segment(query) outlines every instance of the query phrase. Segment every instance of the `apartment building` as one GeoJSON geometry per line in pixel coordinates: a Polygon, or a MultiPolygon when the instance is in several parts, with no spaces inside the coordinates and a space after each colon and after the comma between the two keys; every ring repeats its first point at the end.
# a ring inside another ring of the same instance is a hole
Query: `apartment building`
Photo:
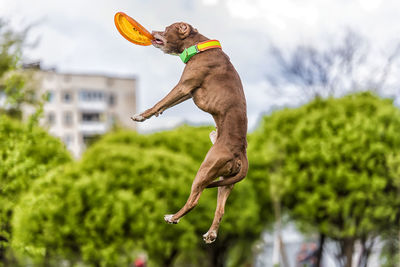
{"type": "Polygon", "coordinates": [[[44,107],[44,117],[40,123],[53,135],[62,139],[68,149],[72,152],[75,157],[79,157],[93,138],[105,133],[115,125],[117,125],[134,130],[136,130],[136,125],[130,118],[136,111],[136,78],[130,78],[112,77],[103,75],[83,74],[59,73],[53,70],[38,70],[34,73],[39,86],[38,93],[41,95],[46,94],[48,100],[44,107]]]}

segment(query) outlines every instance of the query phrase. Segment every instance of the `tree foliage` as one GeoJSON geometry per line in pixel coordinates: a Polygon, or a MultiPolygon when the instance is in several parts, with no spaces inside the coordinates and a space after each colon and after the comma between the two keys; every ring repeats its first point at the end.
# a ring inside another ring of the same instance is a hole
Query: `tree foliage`
{"type": "Polygon", "coordinates": [[[43,179],[32,193],[21,202],[21,212],[17,212],[14,222],[16,226],[15,245],[21,242],[35,245],[26,247],[27,251],[32,250],[43,255],[61,255],[67,258],[82,257],[83,261],[98,266],[127,266],[132,259],[135,248],[145,248],[158,265],[162,265],[172,257],[180,247],[191,247],[194,237],[186,221],[171,230],[161,219],[168,206],[178,206],[176,199],[179,195],[179,187],[174,184],[165,182],[173,178],[189,180],[188,171],[192,165],[189,159],[160,149],[152,150],[132,151],[129,147],[118,145],[97,145],[90,151],[79,165],[65,167],[43,179]],[[29,221],[33,221],[28,228],[25,224],[29,221]],[[159,201],[164,195],[169,197],[159,201]],[[173,236],[180,236],[179,241],[173,236]]]}
{"type": "Polygon", "coordinates": [[[1,20],[0,23],[0,78],[7,72],[13,69],[17,64],[20,58],[21,47],[24,41],[25,33],[18,33],[14,31],[8,27],[5,21],[1,20]]]}
{"type": "Polygon", "coordinates": [[[300,225],[303,230],[312,228],[332,239],[339,242],[341,250],[338,256],[343,265],[349,266],[355,240],[364,241],[379,234],[382,229],[399,225],[400,211],[397,176],[391,171],[389,161],[391,155],[400,155],[400,112],[389,99],[382,99],[370,93],[361,93],[337,99],[317,100],[299,108],[282,110],[264,117],[262,124],[252,138],[251,151],[253,166],[253,177],[263,184],[262,178],[268,178],[260,188],[266,188],[268,183],[278,183],[283,198],[283,202],[289,213],[300,225]]]}
{"type": "MultiPolygon", "coordinates": [[[[230,266],[237,266],[245,262],[250,261],[252,256],[251,245],[258,239],[261,232],[264,227],[269,224],[272,218],[270,209],[265,211],[266,217],[260,217],[259,206],[255,199],[256,197],[251,177],[244,182],[237,185],[231,194],[228,201],[225,214],[220,229],[219,235],[215,243],[205,246],[201,245],[202,249],[207,255],[211,259],[210,266],[222,266],[226,264],[230,264],[230,266]],[[240,214],[228,212],[231,211],[240,211],[240,214]]],[[[194,159],[197,170],[204,158],[211,145],[208,135],[215,128],[211,127],[192,127],[184,125],[173,130],[156,133],[149,136],[136,134],[136,136],[130,132],[121,132],[115,135],[113,134],[104,137],[104,142],[114,144],[118,143],[128,145],[136,144],[142,148],[151,147],[162,147],[177,153],[181,153],[194,159]]],[[[195,211],[207,217],[199,219],[196,216],[193,220],[197,236],[200,236],[206,232],[212,220],[216,203],[216,193],[212,190],[205,190],[198,206],[195,211]]],[[[181,206],[186,200],[186,198],[180,200],[181,206]]],[[[191,173],[192,180],[194,177],[195,173],[191,173]]],[[[185,218],[195,216],[189,214],[185,218]]],[[[187,196],[190,191],[186,191],[187,196]]]]}
{"type": "Polygon", "coordinates": [[[0,211],[0,248],[1,246],[0,258],[4,257],[5,248],[10,240],[11,236],[10,222],[13,210],[20,197],[29,189],[32,182],[39,177],[43,176],[47,171],[63,163],[70,161],[70,156],[61,142],[57,139],[52,137],[43,130],[30,124],[24,124],[0,114],[0,211]]]}
{"type": "MultiPolygon", "coordinates": [[[[183,205],[188,197],[193,179],[201,162],[211,144],[207,136],[211,128],[205,127],[196,128],[185,126],[172,131],[146,135],[125,131],[120,131],[107,135],[91,147],[79,162],[65,166],[53,171],[38,181],[30,192],[20,203],[14,219],[15,235],[14,246],[25,253],[29,253],[41,261],[54,260],[58,257],[80,261],[93,266],[126,266],[139,251],[146,251],[153,266],[170,266],[175,262],[201,266],[205,262],[199,256],[210,252],[204,245],[201,237],[208,229],[212,221],[216,204],[216,190],[206,190],[197,208],[187,215],[176,225],[169,225],[164,222],[162,215],[178,211],[183,205]]],[[[258,238],[261,228],[258,216],[259,210],[251,183],[244,182],[237,185],[227,205],[227,213],[220,228],[220,237],[230,248],[242,240],[253,241],[258,238]]],[[[251,252],[250,247],[245,247],[242,251],[251,252]]]]}
{"type": "Polygon", "coordinates": [[[24,46],[29,27],[19,32],[15,31],[8,26],[6,22],[0,19],[0,100],[3,96],[6,101],[0,105],[0,114],[5,114],[21,120],[23,114],[21,109],[23,104],[38,105],[41,101],[41,99],[35,96],[35,89],[36,85],[31,72],[27,71],[22,72],[22,49],[24,46]]]}

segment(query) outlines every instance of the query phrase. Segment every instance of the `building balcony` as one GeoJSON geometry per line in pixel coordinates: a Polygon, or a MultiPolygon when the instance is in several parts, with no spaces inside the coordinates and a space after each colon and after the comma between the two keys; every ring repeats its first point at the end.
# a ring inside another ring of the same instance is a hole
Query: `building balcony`
{"type": "Polygon", "coordinates": [[[81,122],[79,125],[79,131],[83,134],[87,135],[102,134],[106,133],[109,128],[109,125],[105,122],[81,122]]]}
{"type": "Polygon", "coordinates": [[[83,111],[105,111],[107,108],[107,103],[104,101],[84,101],[80,100],[78,103],[78,108],[83,111]]]}

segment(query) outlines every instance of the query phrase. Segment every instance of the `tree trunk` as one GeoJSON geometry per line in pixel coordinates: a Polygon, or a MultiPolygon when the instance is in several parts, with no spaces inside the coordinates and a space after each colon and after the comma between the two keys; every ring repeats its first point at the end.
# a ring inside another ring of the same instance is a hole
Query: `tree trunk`
{"type": "Polygon", "coordinates": [[[0,263],[4,263],[5,255],[5,251],[3,246],[1,244],[0,247],[0,263]]]}
{"type": "Polygon", "coordinates": [[[352,238],[343,238],[345,239],[338,240],[337,243],[339,246],[339,252],[336,256],[336,258],[339,264],[339,266],[344,267],[352,267],[352,261],[354,250],[354,244],[355,240],[352,238]]]}
{"type": "MultiPolygon", "coordinates": [[[[272,259],[272,266],[279,266],[280,258],[279,260],[280,254],[279,238],[279,234],[277,232],[274,238],[273,246],[272,259]]],[[[275,226],[275,231],[277,231],[276,228],[275,226]]]]}
{"type": "Polygon", "coordinates": [[[7,266],[6,258],[5,254],[5,250],[2,246],[0,249],[0,266],[7,266]]]}
{"type": "Polygon", "coordinates": [[[283,262],[282,266],[285,267],[289,267],[289,264],[286,252],[283,241],[282,240],[281,235],[279,238],[280,251],[282,259],[282,264],[283,262]]]}
{"type": "Polygon", "coordinates": [[[275,219],[275,228],[276,236],[274,241],[273,256],[273,266],[279,265],[278,266],[282,265],[284,267],[289,267],[288,262],[282,239],[282,233],[281,206],[280,202],[277,198],[273,200],[273,204],[275,219]],[[280,264],[280,257],[282,260],[282,264],[280,264]]]}
{"type": "Polygon", "coordinates": [[[227,249],[229,245],[229,241],[225,240],[217,239],[213,244],[209,245],[207,245],[207,251],[209,256],[210,262],[210,267],[222,267],[226,266],[226,263],[227,249]]]}
{"type": "Polygon", "coordinates": [[[51,256],[49,252],[48,253],[48,249],[46,249],[43,261],[43,267],[51,267],[52,265],[51,260],[51,256]]]}
{"type": "Polygon", "coordinates": [[[172,267],[173,265],[173,263],[178,253],[178,250],[174,249],[168,258],[164,259],[163,263],[163,267],[172,267]]]}
{"type": "Polygon", "coordinates": [[[373,237],[370,238],[366,237],[368,238],[363,238],[360,240],[361,244],[361,249],[362,249],[358,263],[358,267],[367,267],[370,254],[375,243],[375,238],[373,237]],[[369,245],[368,243],[369,241],[369,245]]]}
{"type": "Polygon", "coordinates": [[[316,267],[321,267],[322,265],[323,248],[325,241],[325,235],[321,233],[320,232],[319,240],[317,256],[317,260],[316,267]]]}
{"type": "Polygon", "coordinates": [[[7,266],[6,251],[7,250],[4,244],[6,241],[7,243],[7,239],[1,236],[0,237],[0,265],[7,266]]]}
{"type": "Polygon", "coordinates": [[[354,240],[351,238],[347,239],[345,239],[343,243],[343,247],[342,249],[343,253],[345,256],[345,267],[352,267],[352,261],[354,250],[354,240]]]}

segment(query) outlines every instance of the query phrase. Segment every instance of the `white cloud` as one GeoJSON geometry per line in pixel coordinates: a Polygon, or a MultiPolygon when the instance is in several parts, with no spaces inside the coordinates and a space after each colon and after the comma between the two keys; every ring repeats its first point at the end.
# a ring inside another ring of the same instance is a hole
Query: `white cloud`
{"type": "Polygon", "coordinates": [[[358,1],[362,8],[363,8],[368,11],[371,11],[377,8],[382,4],[382,0],[358,0],[358,1]]]}
{"type": "MultiPolygon", "coordinates": [[[[20,29],[32,22],[41,22],[32,31],[32,38],[41,36],[41,44],[27,54],[32,58],[41,59],[47,66],[56,66],[62,71],[102,72],[120,75],[136,75],[139,79],[139,109],[144,110],[164,96],[177,82],[184,66],[177,57],[165,55],[152,47],[140,47],[129,43],[118,34],[113,23],[113,16],[118,11],[124,11],[150,30],[157,30],[177,21],[186,21],[194,25],[200,32],[209,37],[219,39],[242,78],[248,102],[250,123],[254,123],[259,114],[268,110],[271,106],[291,103],[293,98],[293,90],[281,90],[282,94],[271,94],[265,83],[266,72],[275,70],[268,55],[268,47],[272,42],[285,50],[302,43],[312,43],[319,46],[336,40],[343,29],[349,26],[367,36],[374,44],[382,46],[399,41],[400,21],[398,14],[400,2],[396,0],[359,0],[355,1],[339,0],[283,0],[277,1],[255,0],[208,0],[196,1],[176,0],[164,1],[150,0],[146,1],[132,0],[67,0],[38,0],[34,1],[18,0],[0,0],[0,17],[10,19],[15,29],[20,29]]],[[[188,102],[181,106],[175,107],[162,116],[149,122],[144,128],[155,128],[159,125],[180,120],[198,122],[211,121],[211,117],[197,109],[193,103],[188,102]]]]}
{"type": "Polygon", "coordinates": [[[260,13],[259,7],[257,2],[252,0],[227,0],[227,6],[231,14],[235,17],[246,19],[251,19],[256,17],[260,15],[259,11],[260,13]]]}
{"type": "Polygon", "coordinates": [[[207,6],[212,6],[217,4],[218,2],[218,0],[203,0],[202,3],[207,6]]]}

